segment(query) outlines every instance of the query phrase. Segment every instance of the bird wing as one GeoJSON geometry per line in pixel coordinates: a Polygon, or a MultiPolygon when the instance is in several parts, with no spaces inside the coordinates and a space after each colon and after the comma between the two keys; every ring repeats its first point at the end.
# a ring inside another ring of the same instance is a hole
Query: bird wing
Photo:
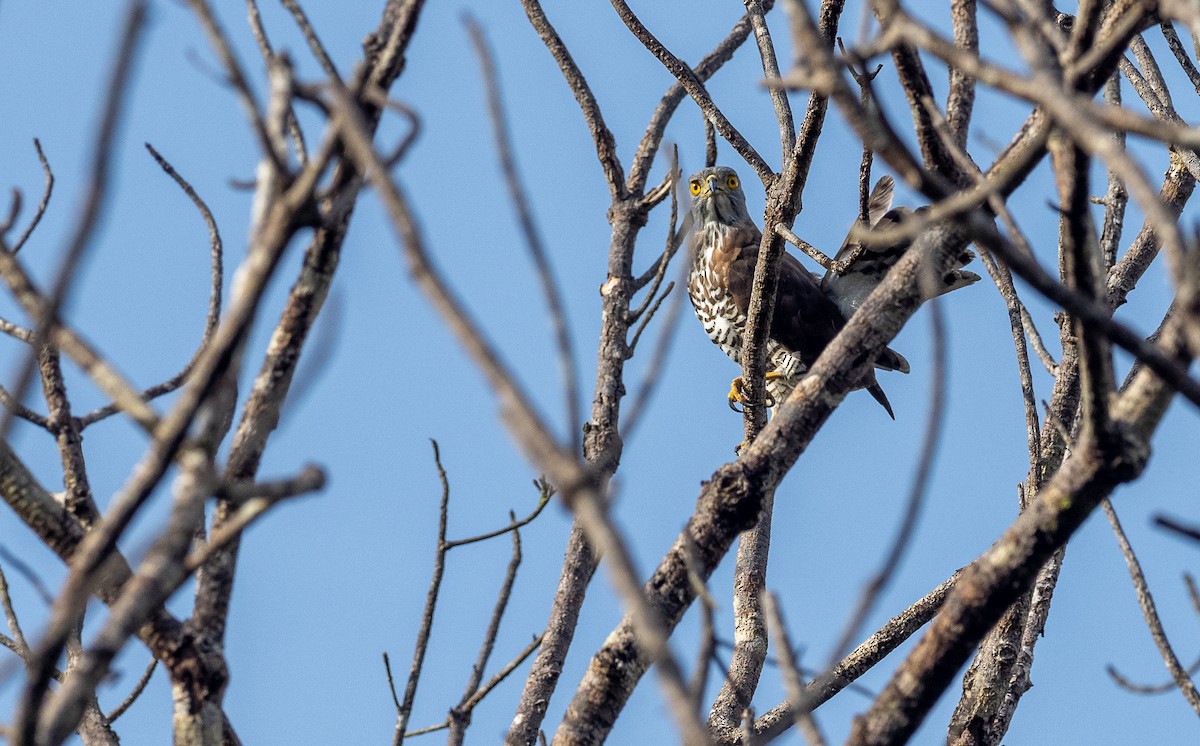
{"type": "MultiPolygon", "coordinates": [[[[786,253],[782,257],[770,335],[773,340],[800,358],[806,366],[811,364],[837,332],[843,321],[835,306],[826,298],[814,276],[805,269],[795,257],[786,253]]],[[[739,309],[748,314],[750,297],[759,249],[757,230],[754,241],[743,249],[729,267],[728,284],[731,295],[739,309]]]]}
{"type": "Polygon", "coordinates": [[[817,280],[793,255],[785,253],[781,260],[779,281],[772,326],[772,336],[776,341],[801,358],[807,365],[811,365],[845,323],[843,317],[822,291],[817,280]]]}
{"type": "MultiPolygon", "coordinates": [[[[875,228],[885,217],[890,215],[894,192],[894,180],[889,176],[885,175],[879,179],[868,198],[868,216],[867,227],[875,228]]],[[[835,261],[845,261],[858,245],[849,235],[835,257],[835,261]]],[[[851,232],[856,228],[860,228],[863,224],[861,220],[857,220],[851,232]]]]}
{"type": "MultiPolygon", "coordinates": [[[[845,324],[845,318],[823,289],[815,276],[806,269],[796,257],[786,251],[781,259],[780,270],[770,338],[798,357],[806,366],[810,366],[845,324]]],[[[759,251],[760,233],[756,230],[744,230],[736,238],[731,234],[727,239],[741,244],[738,251],[726,253],[732,257],[725,274],[729,291],[737,307],[744,313],[748,312],[755,268],[759,251]]],[[[909,365],[902,356],[889,348],[884,348],[875,362],[876,367],[908,373],[909,365]]]]}

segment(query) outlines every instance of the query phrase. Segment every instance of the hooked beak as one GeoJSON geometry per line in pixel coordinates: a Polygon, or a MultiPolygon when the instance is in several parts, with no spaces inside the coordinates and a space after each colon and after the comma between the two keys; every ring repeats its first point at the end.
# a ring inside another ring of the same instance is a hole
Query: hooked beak
{"type": "Polygon", "coordinates": [[[700,194],[701,199],[711,197],[716,189],[718,179],[716,175],[710,175],[704,179],[704,185],[700,194]]]}

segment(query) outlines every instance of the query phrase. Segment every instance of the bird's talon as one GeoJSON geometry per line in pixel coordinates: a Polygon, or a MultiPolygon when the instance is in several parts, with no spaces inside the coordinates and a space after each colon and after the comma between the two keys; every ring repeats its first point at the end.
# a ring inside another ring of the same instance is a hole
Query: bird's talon
{"type": "MultiPolygon", "coordinates": [[[[744,379],[740,376],[733,379],[727,398],[729,406],[733,411],[740,413],[744,413],[744,408],[738,408],[738,403],[743,405],[747,402],[743,391],[744,385],[744,379]]],[[[776,407],[776,400],[767,390],[764,394],[764,403],[766,407],[771,408],[776,407]]],[[[784,374],[777,371],[769,371],[764,375],[765,381],[769,381],[783,378],[784,374]]]]}
{"type": "Polygon", "coordinates": [[[740,376],[733,379],[730,389],[727,395],[727,401],[730,408],[733,412],[743,413],[744,410],[737,406],[743,402],[742,386],[744,385],[743,380],[740,376]]]}

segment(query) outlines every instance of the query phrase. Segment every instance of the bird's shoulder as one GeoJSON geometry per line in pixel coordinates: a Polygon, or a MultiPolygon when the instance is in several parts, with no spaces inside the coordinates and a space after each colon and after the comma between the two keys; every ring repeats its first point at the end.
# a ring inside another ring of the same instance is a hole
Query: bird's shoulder
{"type": "Polygon", "coordinates": [[[781,260],[776,301],[776,318],[781,320],[803,318],[805,323],[836,330],[844,321],[837,309],[823,291],[817,278],[803,266],[797,258],[789,253],[785,253],[781,260]]]}

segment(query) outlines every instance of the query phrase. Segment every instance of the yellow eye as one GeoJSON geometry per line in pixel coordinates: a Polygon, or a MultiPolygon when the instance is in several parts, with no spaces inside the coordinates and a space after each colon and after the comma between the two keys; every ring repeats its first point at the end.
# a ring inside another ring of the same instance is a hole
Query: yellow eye
{"type": "Polygon", "coordinates": [[[692,195],[699,195],[701,191],[701,182],[694,180],[690,182],[690,190],[692,195]]]}
{"type": "Polygon", "coordinates": [[[727,187],[731,189],[736,189],[739,185],[739,180],[736,175],[730,174],[727,179],[727,187]]]}

